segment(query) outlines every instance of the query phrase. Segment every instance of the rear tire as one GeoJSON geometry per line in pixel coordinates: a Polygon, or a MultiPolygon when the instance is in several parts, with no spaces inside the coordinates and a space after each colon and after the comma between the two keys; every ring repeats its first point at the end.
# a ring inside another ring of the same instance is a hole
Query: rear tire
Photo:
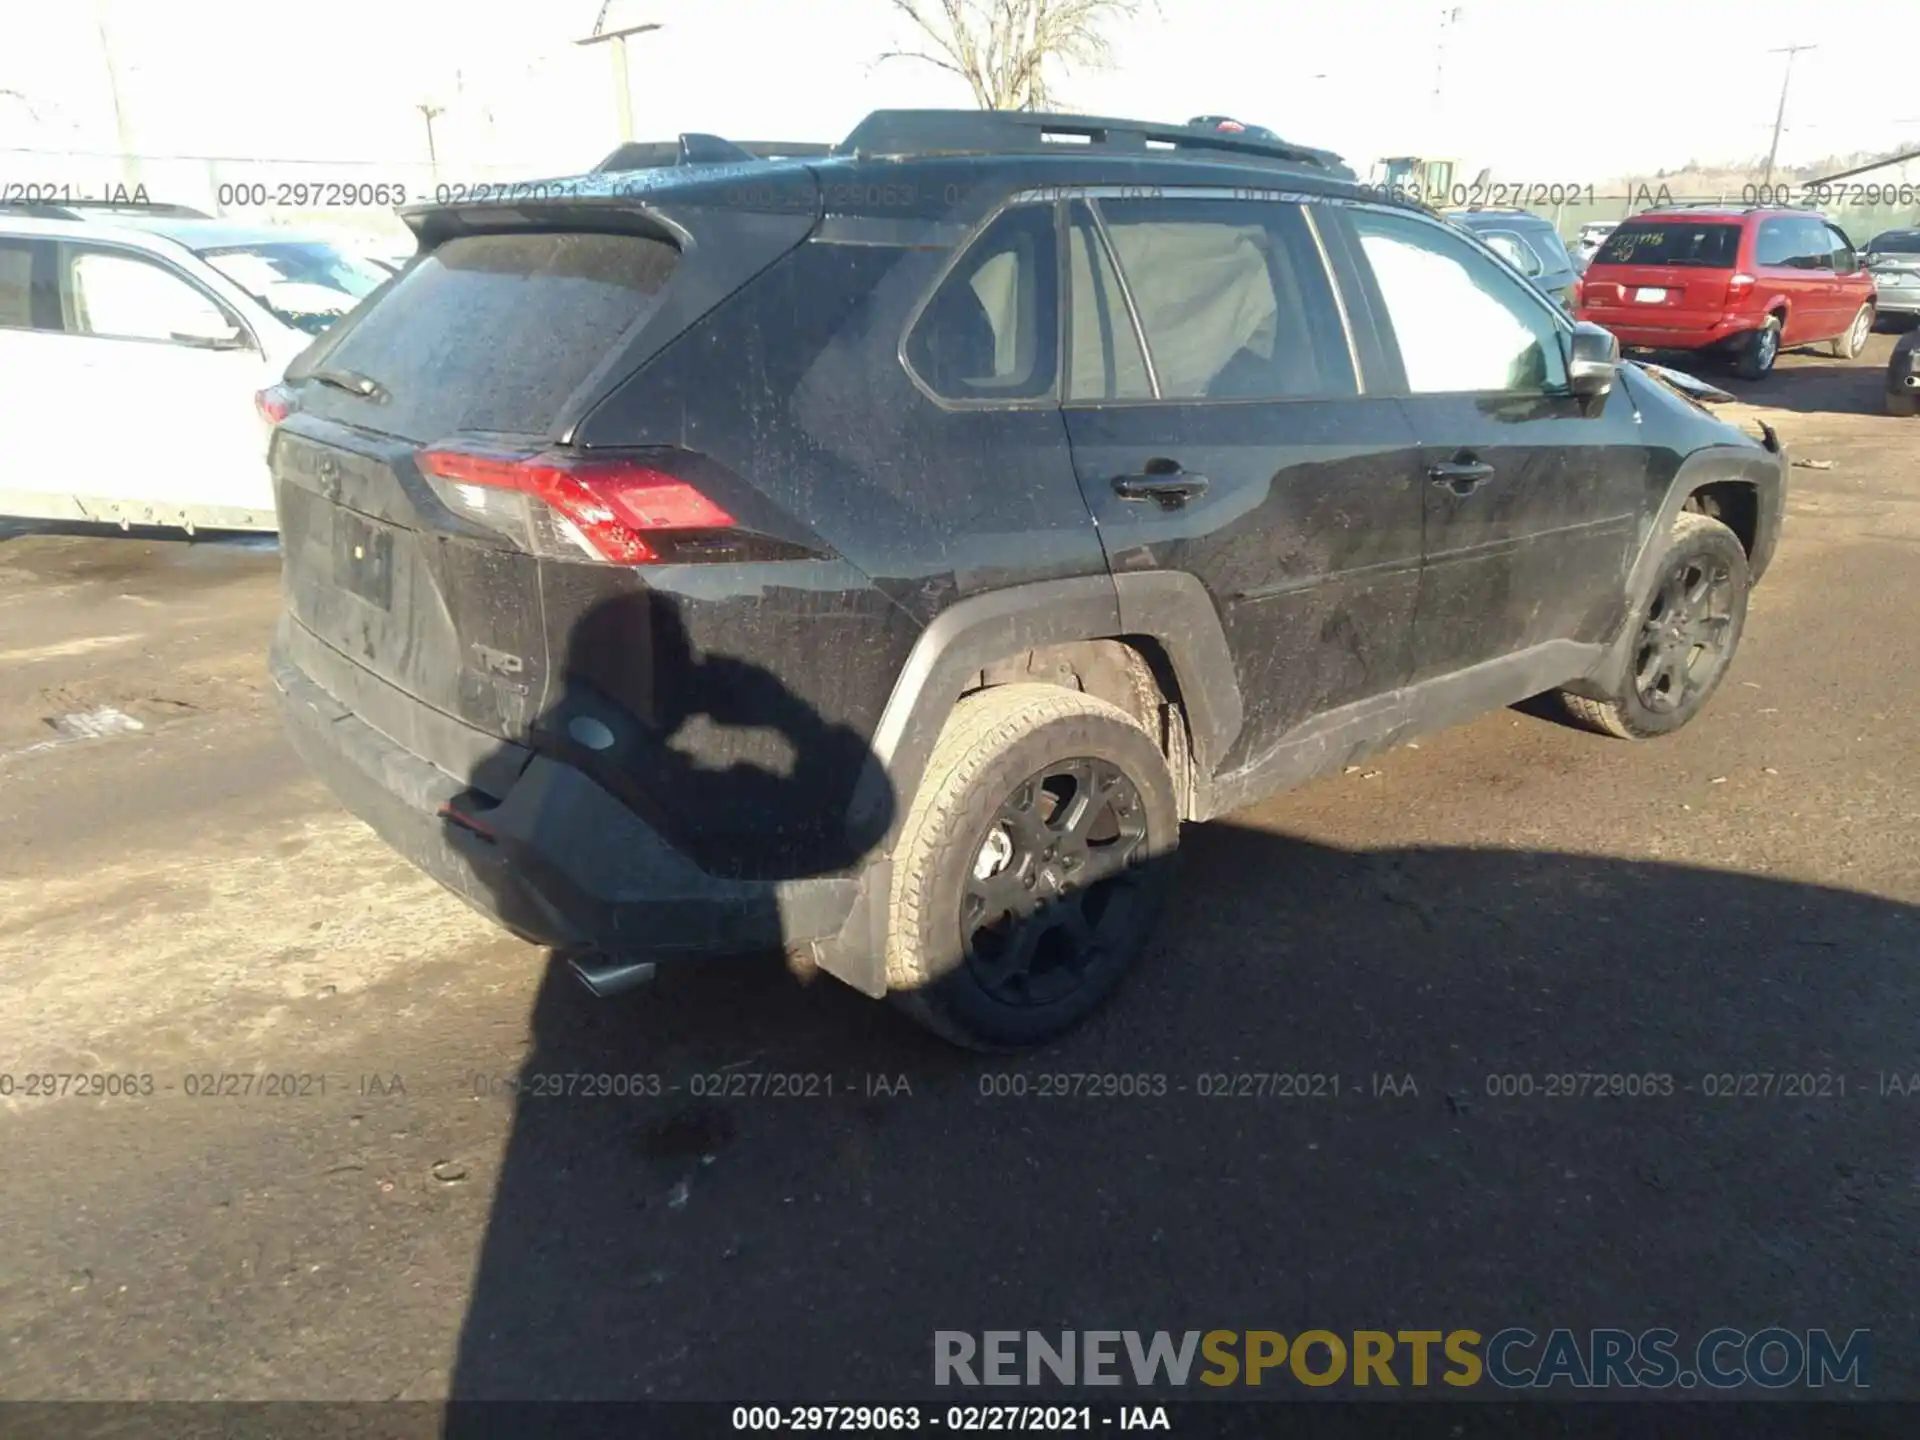
{"type": "Polygon", "coordinates": [[[1072,1028],[1107,1000],[1146,945],[1165,899],[1180,822],[1173,781],[1158,745],[1125,710],[1086,694],[1050,685],[1016,683],[963,699],[946,725],[906,819],[895,854],[887,961],[890,998],[921,1023],[954,1043],[982,1051],[1037,1045],[1072,1028]]]}
{"type": "Polygon", "coordinates": [[[1737,536],[1725,524],[1694,511],[1677,516],[1648,594],[1640,600],[1628,622],[1636,638],[1625,676],[1613,694],[1600,698],[1563,691],[1561,697],[1570,716],[1585,727],[1620,739],[1647,739],[1677,731],[1702,710],[1727,671],[1742,635],[1750,584],[1746,553],[1737,536]]]}
{"type": "Polygon", "coordinates": [[[1751,381],[1760,380],[1772,371],[1779,350],[1781,326],[1778,316],[1769,316],[1765,324],[1759,329],[1750,333],[1740,344],[1734,358],[1733,371],[1740,378],[1751,381]]]}
{"type": "Polygon", "coordinates": [[[1832,342],[1832,353],[1841,360],[1852,360],[1863,350],[1874,326],[1874,306],[1863,305],[1852,321],[1847,332],[1832,342]]]}

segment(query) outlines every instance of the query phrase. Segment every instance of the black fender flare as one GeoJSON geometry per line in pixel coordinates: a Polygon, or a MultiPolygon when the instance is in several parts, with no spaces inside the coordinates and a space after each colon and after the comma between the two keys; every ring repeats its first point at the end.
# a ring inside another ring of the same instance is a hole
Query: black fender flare
{"type": "Polygon", "coordinates": [[[1244,713],[1234,665],[1217,608],[1203,585],[1189,574],[1159,571],[1116,576],[1101,574],[1028,583],[962,599],[934,618],[916,640],[874,731],[847,813],[848,837],[874,857],[862,873],[860,894],[840,934],[813,947],[816,962],[854,987],[877,997],[885,992],[885,953],[893,848],[943,728],[970,677],[991,663],[1029,649],[1075,641],[1139,636],[1157,642],[1173,668],[1191,738],[1194,767],[1202,780],[1211,775],[1239,734],[1244,713]]]}
{"type": "Polygon", "coordinates": [[[1785,502],[1789,459],[1774,430],[1763,426],[1766,438],[1764,446],[1718,445],[1693,452],[1679,466],[1658,511],[1654,513],[1628,568],[1618,629],[1608,643],[1605,658],[1587,678],[1565,688],[1597,698],[1607,698],[1625,681],[1635,636],[1631,621],[1653,581],[1667,535],[1692,494],[1704,485],[1732,482],[1754,486],[1759,500],[1753,548],[1749,559],[1751,580],[1757,581],[1768,566],[1777,543],[1785,502]]]}

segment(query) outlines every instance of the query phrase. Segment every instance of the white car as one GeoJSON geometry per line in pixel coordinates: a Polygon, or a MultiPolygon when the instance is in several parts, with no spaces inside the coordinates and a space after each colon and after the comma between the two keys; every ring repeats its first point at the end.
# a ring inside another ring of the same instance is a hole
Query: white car
{"type": "Polygon", "coordinates": [[[276,227],[118,210],[56,219],[0,210],[0,375],[4,375],[5,403],[0,405],[0,516],[269,532],[277,529],[261,419],[253,401],[319,333],[389,276],[334,244],[276,227]],[[84,437],[120,443],[75,444],[84,437]]]}

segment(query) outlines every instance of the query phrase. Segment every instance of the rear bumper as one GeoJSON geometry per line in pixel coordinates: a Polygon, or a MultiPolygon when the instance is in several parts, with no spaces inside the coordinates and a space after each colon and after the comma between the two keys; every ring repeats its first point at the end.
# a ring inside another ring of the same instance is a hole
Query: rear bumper
{"type": "MultiPolygon", "coordinates": [[[[630,957],[670,959],[787,948],[835,936],[843,928],[860,888],[858,877],[832,876],[773,881],[722,879],[702,870],[595,782],[570,765],[534,753],[513,775],[496,805],[476,795],[464,779],[447,773],[399,744],[351,711],[290,658],[290,633],[297,624],[283,616],[269,664],[293,748],[341,802],[407,859],[479,911],[526,941],[562,947],[587,946],[630,957]]],[[[398,702],[428,713],[436,729],[459,723],[401,696],[398,702]]],[[[489,738],[474,730],[471,745],[478,754],[489,738]]]]}
{"type": "MultiPolygon", "coordinates": [[[[1645,309],[1637,311],[1630,307],[1587,307],[1581,308],[1580,317],[1613,331],[1623,347],[1674,350],[1700,350],[1720,345],[1758,327],[1750,317],[1717,317],[1703,312],[1699,324],[1661,325],[1647,323],[1645,309]]],[[[1692,318],[1679,315],[1659,317],[1677,320],[1692,318]]]]}

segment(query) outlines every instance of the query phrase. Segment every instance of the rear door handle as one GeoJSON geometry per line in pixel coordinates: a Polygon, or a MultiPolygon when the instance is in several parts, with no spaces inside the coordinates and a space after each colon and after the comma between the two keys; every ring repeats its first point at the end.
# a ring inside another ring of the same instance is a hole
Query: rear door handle
{"type": "Polygon", "coordinates": [[[1175,462],[1150,461],[1144,473],[1117,475],[1111,483],[1116,494],[1125,500],[1152,500],[1169,510],[1178,508],[1204,492],[1210,484],[1206,477],[1182,469],[1175,462]]]}
{"type": "Polygon", "coordinates": [[[1476,459],[1463,458],[1437,463],[1429,467],[1428,473],[1433,482],[1445,486],[1458,496],[1466,496],[1495,474],[1494,466],[1476,459]]]}

